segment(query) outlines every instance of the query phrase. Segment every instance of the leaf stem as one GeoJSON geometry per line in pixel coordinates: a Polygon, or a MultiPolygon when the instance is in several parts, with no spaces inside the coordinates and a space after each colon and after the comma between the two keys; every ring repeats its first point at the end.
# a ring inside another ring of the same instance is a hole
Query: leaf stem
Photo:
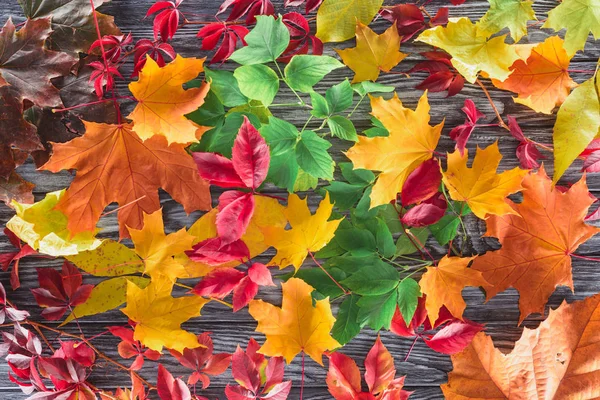
{"type": "Polygon", "coordinates": [[[304,399],[303,398],[304,383],[305,377],[305,353],[306,352],[302,351],[301,374],[301,379],[300,396],[300,400],[304,399]]]}
{"type": "Polygon", "coordinates": [[[308,253],[312,259],[315,264],[340,288],[344,294],[350,294],[332,275],[318,262],[314,256],[314,254],[309,250],[308,249],[308,253]]]}
{"type": "Polygon", "coordinates": [[[403,361],[403,362],[407,362],[416,344],[416,343],[420,337],[420,336],[417,335],[413,341],[405,358],[403,361]]]}
{"type": "Polygon", "coordinates": [[[504,122],[498,110],[489,93],[481,81],[477,78],[476,83],[480,86],[487,98],[490,104],[498,119],[498,125],[503,128],[510,131],[510,129],[504,122]]]}
{"type": "Polygon", "coordinates": [[[274,61],[275,66],[278,71],[283,82],[288,86],[298,99],[299,101],[298,105],[305,106],[306,106],[306,104],[302,98],[297,92],[295,89],[290,86],[281,69],[277,61],[274,61]]]}

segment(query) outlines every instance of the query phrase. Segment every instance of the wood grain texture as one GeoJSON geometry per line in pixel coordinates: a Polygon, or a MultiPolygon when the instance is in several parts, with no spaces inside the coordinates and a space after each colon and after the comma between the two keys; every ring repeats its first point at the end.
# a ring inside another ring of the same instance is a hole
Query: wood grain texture
{"type": "MultiPolygon", "coordinates": [[[[421,342],[417,343],[408,361],[402,363],[412,342],[384,331],[382,339],[395,358],[398,373],[406,376],[407,389],[415,391],[411,399],[442,399],[439,385],[445,382],[451,363],[449,357],[435,353],[421,342]]],[[[468,304],[465,317],[487,325],[486,329],[497,345],[509,351],[525,327],[535,328],[544,317],[538,314],[529,318],[518,327],[518,293],[512,289],[503,292],[486,304],[483,292],[469,287],[463,293],[468,304]]],[[[220,304],[208,304],[203,311],[203,316],[185,325],[187,329],[197,332],[212,331],[216,352],[233,352],[237,344],[244,345],[251,336],[262,342],[264,336],[254,332],[256,324],[245,309],[234,314],[220,304]]],[[[453,144],[446,133],[465,119],[460,109],[465,98],[471,98],[486,115],[486,121],[493,123],[495,116],[479,86],[468,84],[460,95],[447,99],[444,94],[430,94],[432,122],[437,123],[445,119],[444,135],[437,150],[443,152],[452,150],[453,144]]],[[[523,106],[514,103],[510,94],[485,83],[502,115],[514,115],[521,124],[526,135],[542,143],[550,143],[555,116],[538,114],[523,106]]],[[[153,0],[114,0],[99,10],[115,17],[117,25],[125,32],[131,32],[136,39],[152,36],[151,20],[142,20],[153,0]]],[[[584,298],[600,291],[600,274],[597,264],[579,259],[573,259],[574,294],[566,287],[558,288],[548,303],[548,307],[556,308],[563,300],[571,301],[584,298]]],[[[9,293],[9,299],[20,307],[30,311],[34,319],[39,320],[39,310],[29,292],[37,283],[36,267],[59,267],[61,261],[27,258],[21,264],[22,289],[9,293]]],[[[515,150],[518,143],[500,128],[477,128],[467,147],[474,149],[476,145],[484,147],[497,140],[504,158],[500,168],[508,169],[518,165],[515,150]]],[[[45,193],[67,187],[72,177],[66,172],[55,174],[36,170],[30,162],[17,170],[28,180],[36,184],[34,195],[38,201],[45,193]]],[[[417,74],[409,78],[402,75],[383,74],[378,82],[395,86],[399,96],[406,106],[413,108],[422,92],[413,88],[425,75],[417,74]]],[[[193,223],[201,214],[186,215],[181,206],[161,191],[161,201],[167,231],[171,232],[193,223]]],[[[307,361],[305,399],[330,399],[325,383],[326,370],[310,360],[307,361]]],[[[498,247],[496,240],[480,238],[485,229],[484,223],[471,216],[466,221],[469,234],[468,252],[480,254],[498,247]]],[[[196,35],[198,25],[188,25],[180,29],[173,44],[176,50],[184,56],[203,56],[196,35]]],[[[94,372],[92,381],[97,387],[110,389],[128,384],[128,375],[102,363],[94,372]]],[[[88,337],[104,331],[106,326],[125,323],[125,319],[120,311],[112,311],[95,317],[82,319],[80,323],[88,337]]],[[[376,338],[376,332],[365,329],[359,336],[343,348],[342,352],[352,356],[362,368],[362,361],[376,338]]],[[[585,54],[577,53],[570,69],[592,70],[600,54],[600,46],[590,37],[585,54]]],[[[465,5],[450,8],[450,17],[467,16],[477,20],[488,8],[488,1],[468,0],[465,5]]],[[[185,0],[182,5],[183,12],[213,15],[221,2],[217,0],[185,0]]],[[[5,363],[0,363],[0,398],[21,399],[26,397],[7,378],[8,369],[5,363]]],[[[297,108],[278,107],[272,109],[273,114],[302,127],[309,113],[297,108]]],[[[406,71],[423,58],[417,53],[427,50],[427,46],[416,44],[402,44],[402,51],[411,54],[395,70],[406,71]]],[[[16,0],[3,0],[0,5],[0,23],[11,17],[17,23],[24,20],[16,0]]],[[[202,393],[210,398],[224,399],[223,387],[233,380],[228,372],[215,378],[209,389],[202,393]]],[[[300,364],[298,359],[286,368],[286,378],[295,381],[290,400],[299,398],[300,364]]],[[[116,338],[106,335],[94,340],[100,350],[118,359],[116,338]]],[[[320,92],[352,74],[349,69],[340,69],[328,75],[316,88],[320,92]]],[[[116,239],[119,233],[115,213],[101,220],[102,236],[116,239]]],[[[369,102],[364,102],[352,118],[359,131],[369,126],[369,102]]],[[[548,11],[559,3],[554,0],[537,0],[533,6],[540,21],[546,19],[548,11]]],[[[539,24],[530,28],[530,34],[521,43],[542,41],[554,32],[539,29],[539,24]]],[[[578,249],[579,254],[600,255],[600,235],[578,249]]],[[[260,292],[259,297],[276,305],[280,302],[280,288],[268,288],[260,292]]],[[[337,162],[345,159],[341,151],[348,147],[347,143],[334,139],[331,152],[337,162]]],[[[580,176],[578,162],[563,176],[562,183],[575,182],[580,176]]],[[[163,363],[178,377],[188,372],[165,356],[163,363]]],[[[591,173],[587,179],[593,193],[600,196],[600,177],[591,173]]],[[[148,362],[140,373],[154,382],[156,374],[155,363],[148,362]]],[[[13,213],[8,207],[0,204],[0,225],[4,225],[13,213]]],[[[427,5],[427,10],[434,14],[440,6],[449,4],[448,0],[434,0],[427,5]]],[[[292,102],[295,98],[289,90],[283,89],[276,103],[292,102]]],[[[11,249],[6,237],[0,236],[0,253],[11,249]]],[[[389,23],[380,19],[371,26],[381,32],[389,23]]],[[[430,241],[434,254],[441,255],[444,249],[430,241]]],[[[585,74],[574,74],[574,79],[580,83],[590,76],[585,74]]],[[[119,94],[127,93],[126,83],[118,82],[119,94]]],[[[274,253],[270,249],[259,259],[266,262],[274,253]]],[[[8,273],[0,273],[1,281],[8,287],[8,273]]],[[[319,198],[311,194],[309,204],[314,208],[319,198]]],[[[65,328],[72,333],[78,333],[77,327],[72,323],[65,328]]],[[[131,63],[123,67],[123,76],[131,73],[131,63]]],[[[332,44],[327,44],[325,53],[335,55],[332,44]]],[[[270,193],[284,195],[280,190],[269,186],[270,193]]],[[[285,12],[280,1],[276,1],[276,11],[285,12]]],[[[335,47],[353,46],[353,41],[349,41],[335,47]]],[[[234,69],[234,65],[226,64],[217,68],[234,69]]],[[[97,283],[94,277],[86,277],[85,282],[97,283]]],[[[126,104],[125,108],[131,109],[132,104],[126,104]]],[[[313,267],[307,262],[305,268],[313,267]]]]}

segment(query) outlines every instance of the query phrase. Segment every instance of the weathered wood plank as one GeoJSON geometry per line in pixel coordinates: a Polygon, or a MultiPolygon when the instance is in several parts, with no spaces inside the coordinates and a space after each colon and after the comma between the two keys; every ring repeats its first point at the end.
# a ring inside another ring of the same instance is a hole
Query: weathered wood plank
{"type": "MultiPolygon", "coordinates": [[[[403,362],[412,341],[384,331],[383,341],[395,357],[398,374],[407,375],[406,382],[409,390],[414,390],[413,399],[441,399],[439,387],[445,380],[451,365],[449,358],[433,352],[422,343],[417,343],[407,362],[403,362]]],[[[482,291],[469,287],[463,293],[468,305],[465,316],[477,322],[485,323],[496,344],[508,352],[521,334],[523,328],[518,326],[518,293],[510,288],[485,304],[482,291]]],[[[245,309],[235,314],[217,304],[209,304],[204,309],[203,316],[187,324],[187,328],[197,332],[212,331],[216,352],[233,352],[238,343],[244,345],[252,335],[261,342],[263,336],[254,332],[255,323],[245,309]]],[[[465,116],[460,112],[464,99],[471,98],[486,115],[486,121],[492,122],[496,118],[480,87],[468,84],[461,94],[448,100],[444,94],[430,94],[432,122],[437,123],[445,118],[444,134],[439,147],[440,151],[451,151],[454,143],[446,136],[450,129],[463,121],[465,116]]],[[[510,93],[499,90],[485,83],[501,113],[516,116],[526,134],[537,141],[550,143],[555,116],[538,114],[514,102],[510,93]]],[[[131,32],[136,39],[152,36],[151,21],[142,19],[153,0],[114,0],[101,8],[102,12],[115,16],[117,24],[125,32],[131,32]]],[[[548,307],[556,307],[564,300],[582,299],[600,291],[600,281],[596,264],[578,259],[573,261],[575,295],[566,288],[559,288],[550,299],[548,307]]],[[[58,267],[61,261],[29,258],[23,261],[21,269],[22,289],[8,295],[14,302],[38,318],[39,311],[28,290],[37,286],[36,267],[58,267]]],[[[469,148],[474,149],[476,145],[486,146],[498,139],[504,159],[501,168],[506,169],[519,165],[515,155],[516,142],[500,128],[480,128],[472,137],[469,148]]],[[[47,192],[67,187],[72,177],[67,171],[57,174],[35,171],[33,164],[29,163],[18,169],[23,176],[37,185],[34,192],[38,201],[47,192]]],[[[402,75],[383,74],[379,82],[395,86],[399,96],[407,106],[414,107],[422,92],[413,88],[425,75],[417,74],[409,78],[402,75]]],[[[160,195],[167,230],[173,231],[192,224],[201,214],[196,212],[187,217],[181,206],[164,193],[160,195]]],[[[330,399],[325,383],[326,370],[310,360],[307,361],[305,399],[330,399]]],[[[470,238],[468,251],[479,254],[498,247],[494,240],[480,238],[485,229],[484,222],[469,217],[466,222],[470,238]]],[[[174,41],[175,50],[186,56],[203,56],[196,35],[198,26],[190,25],[182,28],[174,41]]],[[[87,336],[103,332],[108,325],[124,323],[124,316],[117,310],[80,321],[87,336]]],[[[108,366],[95,370],[93,382],[99,387],[109,389],[129,383],[127,375],[108,366]]],[[[376,335],[373,331],[366,330],[341,350],[356,359],[360,366],[376,335]]],[[[471,0],[462,6],[449,8],[451,17],[467,16],[474,20],[483,15],[489,6],[486,0],[471,0]]],[[[573,59],[571,69],[592,70],[600,54],[600,47],[590,39],[585,54],[580,53],[573,59]]],[[[183,12],[214,14],[221,1],[186,0],[182,5],[183,12]]],[[[301,127],[306,120],[309,111],[291,107],[272,108],[274,114],[301,127]]],[[[15,399],[25,398],[7,378],[7,365],[0,362],[0,397],[15,399]]],[[[423,58],[417,53],[427,50],[427,46],[419,44],[403,44],[402,51],[411,54],[395,70],[406,71],[423,58]]],[[[10,16],[18,23],[24,19],[16,1],[9,0],[0,5],[0,24],[10,16]]],[[[228,372],[214,379],[210,388],[202,394],[223,400],[223,387],[233,380],[228,372]]],[[[286,377],[295,381],[291,399],[299,398],[300,364],[297,360],[286,369],[286,377]]],[[[323,91],[332,84],[352,75],[350,70],[343,69],[332,72],[317,87],[317,91],[323,91]]],[[[102,351],[117,359],[116,339],[107,335],[94,340],[102,351]]],[[[116,215],[112,214],[101,220],[102,236],[117,239],[116,215]]],[[[359,131],[369,126],[369,105],[364,101],[353,119],[359,131]]],[[[534,5],[538,19],[545,20],[548,11],[558,4],[556,0],[537,0],[534,5]]],[[[554,32],[536,27],[530,28],[530,35],[522,42],[539,43],[554,32]]],[[[600,237],[595,237],[579,249],[580,254],[599,254],[600,237]]],[[[279,288],[266,288],[259,297],[276,305],[280,302],[279,288]]],[[[336,161],[345,161],[341,151],[348,147],[348,143],[333,139],[332,153],[336,161]]],[[[187,371],[165,355],[164,362],[175,375],[185,375],[187,371]]],[[[600,179],[592,173],[587,180],[593,193],[600,196],[600,179]]],[[[148,361],[141,374],[154,381],[156,373],[155,365],[148,361]]],[[[576,165],[563,177],[563,182],[573,182],[581,176],[576,165]]],[[[277,100],[278,104],[292,102],[296,98],[285,88],[277,100]]],[[[8,208],[0,204],[0,224],[4,225],[13,213],[8,208]]],[[[446,0],[435,0],[427,5],[428,12],[435,13],[440,6],[449,4],[446,0]]],[[[527,319],[523,326],[536,327],[544,317],[537,315],[527,319]]],[[[4,236],[0,236],[0,252],[10,250],[10,245],[4,236]]],[[[332,48],[353,46],[351,42],[326,47],[326,54],[335,55],[332,48]]],[[[373,23],[374,29],[381,31],[389,24],[381,19],[373,23]]],[[[441,255],[444,250],[430,241],[434,254],[441,255]]],[[[575,74],[574,79],[581,82],[590,76],[585,74],[575,74]]],[[[318,200],[317,196],[311,195],[308,203],[314,208],[318,200]]],[[[267,261],[274,251],[268,250],[259,260],[267,261]]],[[[8,286],[8,273],[0,273],[1,281],[8,286]]],[[[119,82],[119,93],[125,94],[127,90],[125,83],[119,82]]],[[[69,332],[78,333],[76,326],[72,324],[66,327],[69,332]]],[[[124,76],[128,75],[132,68],[130,64],[124,67],[124,76]]],[[[234,65],[228,63],[218,68],[233,69],[234,65]]],[[[268,191],[282,195],[281,191],[271,187],[268,191]]],[[[276,1],[276,10],[282,10],[281,1],[276,1]]],[[[95,278],[86,276],[86,282],[95,283],[95,278]]]]}

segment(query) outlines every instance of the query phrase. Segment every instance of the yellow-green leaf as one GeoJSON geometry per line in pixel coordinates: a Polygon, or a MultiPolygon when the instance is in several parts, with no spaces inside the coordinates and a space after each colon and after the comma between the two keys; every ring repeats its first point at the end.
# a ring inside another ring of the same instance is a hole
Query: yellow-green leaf
{"type": "Polygon", "coordinates": [[[565,40],[565,48],[571,57],[579,50],[583,50],[590,33],[592,32],[597,41],[600,37],[600,0],[564,0],[562,3],[548,13],[548,18],[542,28],[551,28],[557,31],[562,29],[566,29],[565,40]]]}
{"type": "Polygon", "coordinates": [[[317,31],[316,36],[324,42],[339,42],[347,40],[351,38],[355,35],[355,29],[357,21],[365,24],[369,24],[380,8],[384,0],[324,0],[317,13],[317,31]]]}
{"type": "Polygon", "coordinates": [[[532,8],[533,1],[529,0],[522,1],[520,0],[488,0],[490,4],[490,8],[477,24],[482,30],[495,33],[500,31],[505,28],[509,28],[511,36],[517,43],[522,37],[527,35],[527,21],[536,19],[535,14],[532,8]]]}
{"type": "Polygon", "coordinates": [[[90,274],[97,276],[119,276],[140,273],[145,269],[142,261],[135,251],[118,242],[110,240],[105,240],[97,249],[81,252],[75,255],[66,256],[67,259],[81,269],[90,274]]]}

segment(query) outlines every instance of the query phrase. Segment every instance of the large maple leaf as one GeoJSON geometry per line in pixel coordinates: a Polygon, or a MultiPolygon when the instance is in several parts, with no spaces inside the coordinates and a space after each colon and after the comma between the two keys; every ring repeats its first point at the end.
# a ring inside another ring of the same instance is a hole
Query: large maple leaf
{"type": "MultiPolygon", "coordinates": [[[[53,31],[49,38],[49,44],[52,49],[71,53],[76,56],[80,52],[87,53],[91,44],[98,38],[91,6],[90,0],[18,0],[23,9],[25,16],[30,19],[51,18],[53,31]]],[[[97,12],[96,15],[101,35],[122,35],[119,29],[114,22],[114,17],[97,12]]],[[[111,0],[94,0],[95,9],[111,0]]]]}
{"type": "Polygon", "coordinates": [[[381,71],[388,72],[408,55],[399,51],[401,39],[399,35],[396,27],[392,26],[386,30],[383,34],[379,35],[372,31],[367,25],[357,22],[356,31],[356,47],[336,51],[340,56],[345,64],[356,73],[352,81],[354,83],[367,80],[376,81],[381,71]]]}
{"type": "Polygon", "coordinates": [[[497,141],[483,150],[478,146],[471,169],[467,166],[468,156],[468,149],[463,150],[465,154],[461,156],[459,151],[448,154],[447,170],[442,172],[444,183],[447,187],[451,198],[458,201],[463,201],[467,203],[475,215],[484,220],[487,215],[496,215],[515,214],[516,212],[508,203],[507,196],[520,190],[523,177],[527,174],[527,170],[522,170],[517,167],[499,174],[495,173],[503,156],[499,153],[497,141]]]}
{"type": "Polygon", "coordinates": [[[281,270],[289,265],[293,265],[296,271],[301,267],[309,252],[315,252],[321,249],[332,239],[342,219],[329,221],[334,206],[330,201],[328,192],[321,202],[316,212],[312,216],[307,204],[307,198],[301,199],[295,194],[289,195],[288,205],[284,212],[285,216],[290,223],[291,229],[287,230],[282,227],[266,227],[263,231],[265,244],[276,248],[277,252],[268,265],[278,265],[281,270]]]}
{"type": "Polygon", "coordinates": [[[56,107],[62,104],[59,95],[59,90],[51,84],[51,79],[57,77],[69,74],[70,68],[76,61],[73,57],[65,53],[48,50],[43,46],[51,31],[49,19],[27,20],[24,26],[18,31],[10,18],[0,32],[0,86],[10,85],[18,92],[21,98],[27,99],[39,106],[56,107]]]}
{"type": "Polygon", "coordinates": [[[391,100],[385,100],[380,97],[371,99],[372,115],[380,121],[389,132],[389,136],[371,138],[359,136],[356,144],[346,152],[346,156],[352,161],[355,168],[360,168],[381,171],[371,193],[371,208],[394,200],[410,173],[422,163],[432,158],[433,153],[438,143],[443,125],[443,122],[433,127],[428,124],[430,119],[429,112],[430,108],[426,91],[420,99],[415,111],[405,108],[396,94],[391,100]]]}
{"type": "Polygon", "coordinates": [[[175,350],[181,353],[186,348],[192,349],[201,346],[194,334],[181,329],[180,325],[191,318],[200,316],[200,309],[210,300],[197,296],[190,296],[174,298],[170,295],[174,284],[167,279],[161,278],[152,281],[144,290],[140,288],[134,283],[129,280],[127,288],[127,306],[121,310],[124,314],[137,323],[135,327],[134,339],[139,341],[147,347],[156,351],[161,351],[163,347],[175,350]]]}
{"type": "Polygon", "coordinates": [[[571,57],[569,57],[563,46],[564,40],[557,36],[553,36],[532,48],[524,47],[529,54],[515,62],[510,68],[513,72],[505,81],[491,80],[497,88],[513,91],[519,95],[515,102],[525,105],[538,112],[551,114],[554,107],[562,104],[569,94],[571,89],[578,85],[569,77],[568,69],[571,57]]]}
{"type": "Polygon", "coordinates": [[[565,41],[565,48],[572,57],[578,50],[583,50],[591,32],[597,40],[600,36],[600,0],[565,0],[548,13],[548,18],[542,28],[551,28],[558,31],[566,28],[565,41]]]}
{"type": "Polygon", "coordinates": [[[510,203],[518,215],[490,216],[487,220],[487,231],[485,235],[498,238],[502,246],[499,250],[488,252],[474,261],[473,269],[483,272],[483,276],[490,283],[484,286],[488,299],[511,286],[520,292],[519,307],[521,313],[520,322],[531,313],[543,312],[546,301],[558,285],[565,285],[573,289],[571,266],[571,256],[577,248],[600,230],[584,223],[584,219],[593,200],[589,195],[584,177],[564,193],[554,187],[542,167],[537,173],[526,176],[523,182],[523,200],[520,204],[510,203]]]}
{"type": "Polygon", "coordinates": [[[77,176],[56,207],[69,217],[68,229],[73,233],[93,230],[104,209],[109,203],[114,202],[126,207],[119,211],[120,232],[122,237],[127,236],[126,226],[139,230],[143,225],[143,212],[152,213],[160,207],[157,189],[162,188],[171,194],[176,201],[182,204],[187,212],[210,209],[210,195],[207,183],[199,177],[196,165],[182,145],[174,144],[168,146],[165,137],[156,136],[144,142],[132,131],[130,124],[112,125],[86,122],[86,134],[67,143],[53,145],[53,155],[42,168],[54,172],[72,168],[77,169],[77,176]]]}
{"type": "Polygon", "coordinates": [[[442,49],[452,55],[451,64],[471,83],[475,82],[480,71],[484,72],[491,78],[503,81],[511,74],[509,68],[519,57],[514,47],[505,43],[506,35],[498,36],[488,40],[492,33],[481,29],[477,24],[473,24],[468,18],[460,18],[459,20],[449,22],[446,27],[439,26],[424,31],[416,40],[442,49]]]}
{"type": "Polygon", "coordinates": [[[484,399],[521,399],[526,400],[549,399],[595,399],[600,397],[600,365],[597,361],[600,357],[600,331],[597,324],[600,319],[600,294],[571,304],[563,303],[557,310],[551,311],[547,319],[535,330],[526,329],[510,354],[506,355],[494,347],[491,337],[479,332],[467,349],[460,353],[452,356],[454,370],[448,374],[448,383],[441,386],[446,399],[455,400],[484,399]]]}
{"type": "Polygon", "coordinates": [[[155,135],[161,135],[167,138],[168,143],[188,143],[196,141],[205,130],[184,116],[196,110],[203,104],[210,87],[208,83],[204,83],[201,87],[184,90],[183,84],[196,78],[203,70],[204,59],[186,58],[177,55],[176,59],[162,68],[149,56],[140,73],[138,81],[130,83],[129,88],[138,102],[137,107],[127,116],[135,122],[133,129],[141,139],[145,140],[155,135]]]}
{"type": "Polygon", "coordinates": [[[188,276],[182,264],[181,264],[172,257],[182,252],[191,249],[194,241],[195,237],[187,233],[185,228],[167,235],[164,232],[164,226],[162,212],[162,208],[150,214],[144,214],[143,218],[144,224],[141,230],[134,229],[129,226],[129,233],[134,244],[136,253],[142,258],[145,268],[144,272],[152,277],[159,275],[167,276],[173,283],[177,278],[188,276]]]}
{"type": "Polygon", "coordinates": [[[336,321],[332,314],[329,299],[318,300],[313,303],[312,294],[314,288],[298,278],[292,278],[282,284],[283,297],[281,308],[260,300],[250,301],[249,312],[258,322],[256,331],[264,333],[267,338],[259,353],[269,356],[283,356],[289,364],[297,354],[303,351],[319,364],[323,366],[322,355],[327,350],[333,350],[341,345],[331,337],[330,331],[336,321]]]}
{"type": "Polygon", "coordinates": [[[469,257],[461,258],[444,256],[440,261],[438,265],[434,267],[427,267],[427,271],[423,275],[419,283],[423,294],[427,295],[425,305],[431,325],[434,325],[440,313],[440,309],[445,306],[455,318],[461,319],[466,304],[462,296],[462,290],[467,286],[484,286],[488,285],[481,272],[467,266],[475,257],[469,257]]]}

